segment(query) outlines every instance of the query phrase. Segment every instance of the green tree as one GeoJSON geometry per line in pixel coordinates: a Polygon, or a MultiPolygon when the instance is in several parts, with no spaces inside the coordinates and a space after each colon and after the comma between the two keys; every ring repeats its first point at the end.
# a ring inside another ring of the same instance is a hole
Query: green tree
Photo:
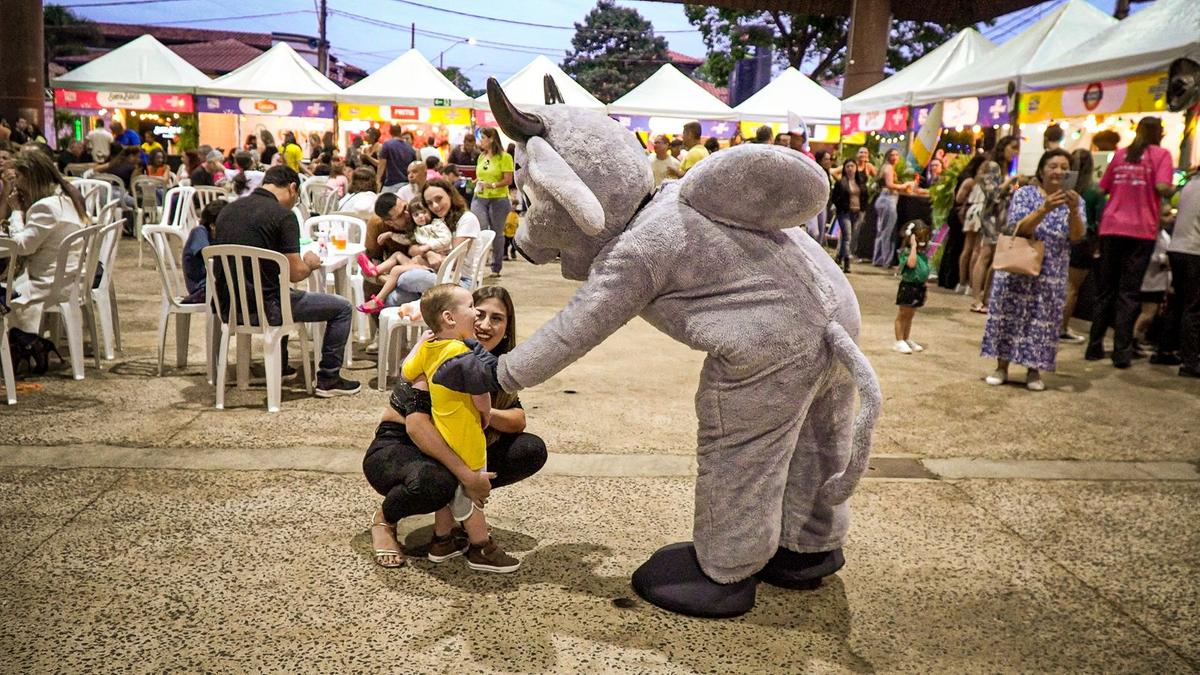
{"type": "Polygon", "coordinates": [[[444,76],[464,93],[470,96],[474,97],[482,95],[484,92],[473,88],[469,79],[456,65],[439,69],[444,76]]]}
{"type": "Polygon", "coordinates": [[[98,46],[103,42],[103,36],[94,22],[77,16],[68,8],[48,3],[44,8],[43,16],[44,30],[44,44],[48,61],[63,56],[86,54],[89,47],[98,46]]]}
{"type": "MultiPolygon", "coordinates": [[[[844,72],[849,26],[849,17],[811,15],[775,10],[736,10],[689,4],[684,7],[689,21],[699,29],[708,51],[706,63],[696,73],[718,86],[726,86],[736,60],[749,57],[756,46],[772,46],[777,64],[784,66],[793,66],[815,80],[833,78],[844,72]]],[[[886,70],[890,73],[902,68],[944,42],[965,26],[912,21],[893,21],[886,70]]]]}
{"type": "Polygon", "coordinates": [[[582,24],[575,23],[576,33],[572,40],[572,49],[563,61],[563,70],[573,76],[583,87],[605,103],[614,101],[645,80],[667,61],[667,40],[653,34],[653,26],[635,10],[616,6],[614,0],[599,0],[595,8],[589,12],[582,24]]]}

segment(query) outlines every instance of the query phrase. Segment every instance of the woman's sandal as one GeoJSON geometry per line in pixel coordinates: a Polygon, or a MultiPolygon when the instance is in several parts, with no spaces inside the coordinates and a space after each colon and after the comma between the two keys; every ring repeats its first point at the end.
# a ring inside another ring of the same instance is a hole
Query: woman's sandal
{"type": "MultiPolygon", "coordinates": [[[[397,549],[387,549],[373,548],[373,554],[375,563],[384,568],[389,569],[393,569],[405,566],[404,553],[401,546],[397,543],[397,549]],[[394,564],[384,564],[383,559],[391,556],[398,558],[398,562],[394,564]]],[[[395,527],[384,522],[371,523],[370,530],[380,526],[390,531],[395,539],[395,527]]]]}
{"type": "Polygon", "coordinates": [[[366,302],[357,306],[356,309],[365,314],[379,314],[386,308],[386,304],[377,295],[373,297],[366,302]]]}
{"type": "Polygon", "coordinates": [[[988,310],[983,304],[979,303],[975,303],[970,309],[971,312],[977,313],[985,315],[988,314],[988,310]]]}

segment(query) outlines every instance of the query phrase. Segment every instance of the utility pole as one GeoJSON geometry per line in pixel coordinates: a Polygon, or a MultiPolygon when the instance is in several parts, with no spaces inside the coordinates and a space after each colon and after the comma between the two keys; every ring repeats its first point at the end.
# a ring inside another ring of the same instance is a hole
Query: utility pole
{"type": "Polygon", "coordinates": [[[43,130],[43,111],[45,60],[43,36],[43,9],[41,0],[19,0],[12,2],[6,0],[4,4],[5,21],[0,22],[0,44],[4,45],[3,66],[0,70],[0,114],[15,125],[17,118],[23,117],[31,122],[39,130],[43,130]]]}
{"type": "Polygon", "coordinates": [[[326,35],[327,0],[320,0],[319,4],[318,25],[319,38],[318,53],[318,62],[317,66],[322,75],[328,76],[328,43],[326,35]]]}
{"type": "Polygon", "coordinates": [[[1131,0],[1117,0],[1114,10],[1113,16],[1119,20],[1127,17],[1130,11],[1131,0]]]}
{"type": "Polygon", "coordinates": [[[410,49],[415,48],[415,22],[411,23],[410,40],[410,49]]]}

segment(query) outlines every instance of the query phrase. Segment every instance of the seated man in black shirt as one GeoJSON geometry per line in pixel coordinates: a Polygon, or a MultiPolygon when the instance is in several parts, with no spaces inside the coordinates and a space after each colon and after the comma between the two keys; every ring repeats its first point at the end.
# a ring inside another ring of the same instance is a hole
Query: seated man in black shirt
{"type": "MultiPolygon", "coordinates": [[[[303,280],[321,265],[320,258],[311,251],[300,257],[299,225],[291,209],[299,199],[300,180],[298,174],[287,166],[273,166],[265,172],[261,187],[224,207],[217,220],[214,244],[235,244],[267,249],[284,254],[288,260],[288,278],[292,283],[303,280]]],[[[350,302],[340,296],[324,293],[309,293],[292,289],[290,293],[292,316],[296,322],[325,322],[326,326],[316,387],[316,395],[324,398],[357,393],[361,387],[360,383],[342,378],[340,374],[345,346],[349,335],[353,311],[350,302]]],[[[274,264],[263,264],[261,272],[264,298],[269,324],[280,324],[278,270],[274,264]]],[[[291,375],[295,371],[287,367],[287,342],[285,337],[282,348],[285,373],[291,375]]],[[[229,306],[223,292],[221,298],[222,306],[229,306]]],[[[218,283],[218,288],[223,289],[224,283],[218,283]]]]}
{"type": "Polygon", "coordinates": [[[212,150],[207,155],[204,162],[189,175],[193,187],[200,186],[215,186],[214,176],[222,170],[222,162],[224,158],[220,151],[216,150],[212,150]]]}

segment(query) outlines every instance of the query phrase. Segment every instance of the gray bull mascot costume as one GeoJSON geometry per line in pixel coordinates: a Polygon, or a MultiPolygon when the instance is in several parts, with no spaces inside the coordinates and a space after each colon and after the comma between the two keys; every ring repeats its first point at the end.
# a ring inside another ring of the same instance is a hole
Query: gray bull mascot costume
{"type": "MultiPolygon", "coordinates": [[[[813,588],[844,564],[841,548],[848,529],[848,500],[867,466],[871,436],[881,406],[877,377],[855,343],[861,320],[856,297],[836,264],[800,227],[827,205],[828,183],[821,167],[795,150],[766,145],[743,145],[720,151],[654,192],[646,155],[634,135],[603,114],[557,106],[518,111],[493,78],[487,83],[491,110],[505,134],[516,141],[516,184],[529,205],[515,243],[524,256],[536,265],[560,260],[563,277],[584,282],[563,310],[499,360],[492,386],[513,392],[540,384],[580,358],[637,315],[690,348],[707,352],[696,397],[699,425],[693,542],[669,545],[653,554],[633,575],[633,588],[647,601],[674,612],[705,617],[735,617],[753,608],[758,580],[793,589],[813,588]]],[[[559,94],[551,81],[546,82],[548,103],[559,94]]]]}

